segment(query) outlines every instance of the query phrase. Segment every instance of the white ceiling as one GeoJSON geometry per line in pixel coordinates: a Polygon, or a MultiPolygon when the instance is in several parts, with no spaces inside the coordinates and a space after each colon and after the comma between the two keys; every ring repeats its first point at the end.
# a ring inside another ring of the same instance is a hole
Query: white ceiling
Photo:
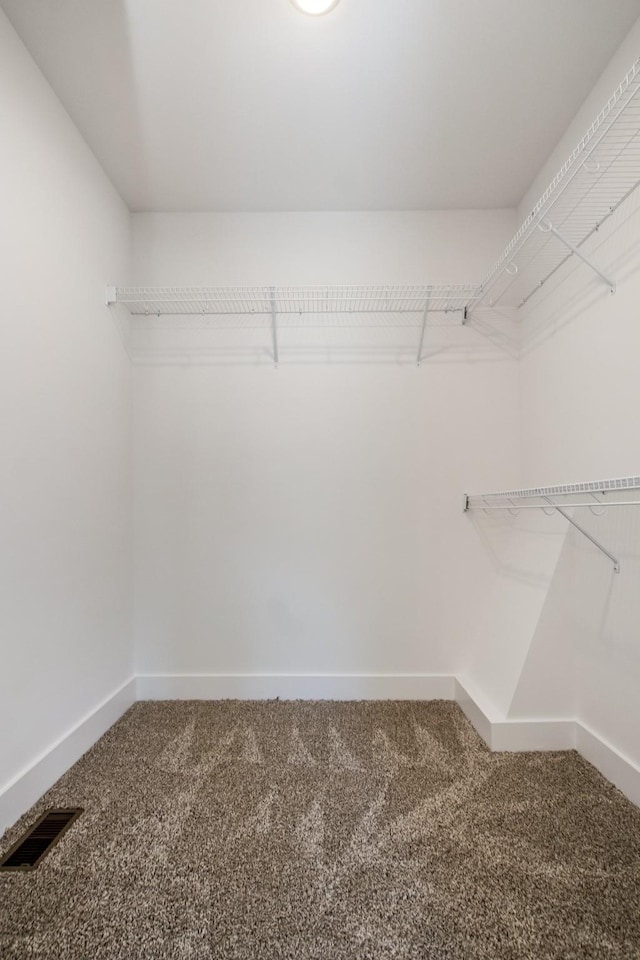
{"type": "Polygon", "coordinates": [[[132,210],[353,210],[510,207],[517,204],[640,11],[640,0],[344,0],[325,18],[305,17],[287,0],[0,0],[2,7],[132,210]]]}

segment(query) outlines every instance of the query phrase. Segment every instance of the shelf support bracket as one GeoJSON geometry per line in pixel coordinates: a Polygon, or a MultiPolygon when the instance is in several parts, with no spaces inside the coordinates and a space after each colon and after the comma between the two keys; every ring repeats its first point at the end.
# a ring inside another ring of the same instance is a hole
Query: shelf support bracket
{"type": "Polygon", "coordinates": [[[277,323],[277,315],[275,295],[275,289],[271,288],[270,294],[271,304],[272,333],[273,345],[273,350],[274,364],[276,368],[278,367],[279,359],[278,328],[277,323]]]}
{"type": "Polygon", "coordinates": [[[607,284],[613,295],[616,291],[616,282],[603,273],[600,269],[573,244],[566,238],[549,222],[543,222],[539,224],[539,228],[542,232],[551,233],[556,237],[576,256],[580,259],[588,266],[607,284]]]}
{"type": "Polygon", "coordinates": [[[570,516],[566,511],[556,504],[551,501],[548,497],[542,497],[542,499],[557,511],[565,519],[573,526],[610,560],[613,564],[613,569],[616,574],[620,573],[620,561],[611,553],[597,540],[570,516]]]}
{"type": "Polygon", "coordinates": [[[429,295],[426,300],[419,344],[417,355],[417,365],[419,368],[421,362],[424,340],[430,307],[431,298],[429,295]]]}
{"type": "Polygon", "coordinates": [[[111,306],[117,302],[117,296],[116,287],[107,285],[105,292],[105,302],[107,306],[111,306]]]}

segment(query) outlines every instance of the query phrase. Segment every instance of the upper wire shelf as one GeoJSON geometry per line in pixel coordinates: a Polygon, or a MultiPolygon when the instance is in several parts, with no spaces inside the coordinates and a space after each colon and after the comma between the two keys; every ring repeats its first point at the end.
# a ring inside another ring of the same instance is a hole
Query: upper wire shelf
{"type": "Polygon", "coordinates": [[[390,285],[283,287],[107,287],[106,304],[123,304],[133,317],[199,317],[204,322],[224,323],[219,325],[245,327],[249,324],[270,325],[275,365],[279,362],[279,328],[304,324],[322,326],[374,326],[399,325],[420,327],[416,358],[418,365],[421,361],[427,322],[436,314],[459,314],[462,321],[466,316],[466,303],[476,290],[476,286],[468,284],[454,285],[390,285]]]}
{"type": "Polygon", "coordinates": [[[522,307],[574,253],[583,258],[615,291],[615,283],[594,266],[581,250],[583,245],[623,203],[640,183],[640,57],[634,64],[525,220],[468,305],[470,311],[479,305],[492,306],[502,303],[506,307],[522,307]]]}
{"type": "Polygon", "coordinates": [[[274,311],[278,316],[290,314],[423,314],[425,310],[443,313],[463,312],[469,297],[475,293],[477,285],[464,284],[460,285],[409,285],[327,286],[294,287],[286,286],[260,287],[128,287],[108,288],[107,302],[125,304],[132,316],[185,316],[189,315],[234,316],[262,315],[271,317],[274,311]]]}
{"type": "Polygon", "coordinates": [[[482,284],[407,285],[200,287],[107,287],[106,303],[123,305],[133,318],[201,317],[203,323],[226,327],[271,326],[274,361],[278,363],[278,328],[296,326],[413,326],[421,328],[416,361],[421,360],[427,322],[433,322],[433,315],[459,317],[462,322],[473,320],[478,331],[487,337],[478,312],[488,307],[501,316],[501,308],[521,307],[574,255],[586,262],[615,291],[615,282],[591,260],[587,242],[640,185],[640,57],[634,64],[532,210],[482,284]]]}

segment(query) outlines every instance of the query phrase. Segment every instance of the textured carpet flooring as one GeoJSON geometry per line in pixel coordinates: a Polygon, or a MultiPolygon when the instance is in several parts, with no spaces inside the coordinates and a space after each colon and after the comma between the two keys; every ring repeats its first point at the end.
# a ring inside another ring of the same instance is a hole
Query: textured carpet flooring
{"type": "Polygon", "coordinates": [[[576,754],[490,754],[456,706],[449,703],[229,703],[139,703],[0,841],[3,852],[46,806],[84,806],[86,811],[34,873],[0,873],[0,957],[88,960],[164,958],[198,960],[365,960],[518,960],[640,958],[640,812],[576,754]]]}

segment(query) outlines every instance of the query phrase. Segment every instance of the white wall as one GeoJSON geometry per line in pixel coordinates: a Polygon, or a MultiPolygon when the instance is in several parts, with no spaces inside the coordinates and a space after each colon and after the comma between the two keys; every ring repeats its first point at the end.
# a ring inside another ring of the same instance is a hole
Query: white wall
{"type": "MultiPolygon", "coordinates": [[[[531,309],[525,320],[525,347],[522,363],[522,411],[523,474],[526,485],[638,475],[640,466],[638,419],[640,400],[637,359],[640,354],[640,328],[637,322],[637,305],[640,294],[640,210],[636,196],[589,247],[594,259],[618,279],[615,297],[584,268],[576,268],[531,309]]],[[[547,618],[544,628],[549,642],[572,645],[573,655],[568,666],[574,687],[576,717],[640,765],[640,645],[638,641],[640,598],[637,588],[640,565],[640,520],[637,507],[611,507],[604,517],[594,517],[586,508],[576,512],[576,519],[621,560],[621,574],[614,574],[612,564],[575,532],[569,535],[550,583],[550,592],[563,599],[563,616],[547,618]]],[[[532,651],[540,640],[535,636],[532,651]]]]}
{"type": "MultiPolygon", "coordinates": [[[[522,364],[522,411],[523,472],[526,484],[637,475],[640,471],[640,384],[637,367],[640,345],[637,305],[640,294],[640,204],[635,196],[617,214],[605,232],[588,244],[594,259],[616,277],[619,289],[614,297],[586,269],[574,270],[564,283],[555,285],[540,303],[534,305],[525,322],[525,351],[522,364]]],[[[640,597],[637,587],[640,570],[640,520],[637,508],[611,508],[605,517],[596,518],[584,509],[577,518],[612,551],[621,557],[621,575],[613,574],[611,564],[578,535],[571,534],[551,585],[555,595],[565,595],[563,619],[550,618],[546,633],[557,638],[574,646],[570,668],[575,687],[576,717],[636,763],[640,765],[640,644],[638,640],[640,597]]],[[[599,111],[640,52],[640,21],[620,48],[552,159],[569,154],[581,134],[577,132],[599,111]]]]}
{"type": "Polygon", "coordinates": [[[105,280],[128,275],[129,215],[116,192],[0,11],[0,210],[0,261],[2,265],[3,333],[0,357],[0,436],[2,440],[2,467],[0,471],[0,525],[2,544],[0,579],[0,791],[126,680],[131,673],[130,368],[120,335],[102,301],[105,280]]]}
{"type": "MultiPolygon", "coordinates": [[[[619,507],[598,518],[582,508],[575,518],[622,560],[622,573],[615,575],[611,562],[561,520],[521,515],[518,519],[477,516],[475,523],[488,552],[493,555],[501,577],[479,620],[475,651],[470,649],[462,670],[496,717],[509,718],[576,718],[636,764],[640,764],[640,645],[637,638],[640,619],[640,514],[637,508],[619,507]]],[[[640,345],[637,304],[640,297],[640,204],[636,195],[584,248],[619,281],[615,297],[583,264],[569,263],[523,310],[523,350],[520,381],[522,485],[526,487],[640,474],[640,384],[637,367],[640,345]]],[[[520,219],[524,218],[640,52],[640,22],[629,35],[520,207],[520,219]]]]}
{"type": "Polygon", "coordinates": [[[535,178],[519,205],[518,212],[518,223],[523,221],[563,164],[571,154],[600,111],[605,105],[634,62],[640,55],[640,17],[627,35],[605,69],[564,134],[535,178]]]}
{"type": "Polygon", "coordinates": [[[393,283],[477,283],[514,232],[516,222],[513,210],[489,211],[454,211],[228,214],[134,214],[133,219],[133,275],[137,284],[287,285],[393,283]]]}
{"type": "MultiPolygon", "coordinates": [[[[495,572],[494,579],[478,599],[460,669],[460,678],[468,692],[491,720],[498,721],[509,716],[511,703],[522,679],[534,635],[547,600],[550,581],[562,550],[564,524],[525,510],[517,518],[507,512],[473,511],[469,515],[475,534],[495,572]]],[[[527,717],[573,717],[571,701],[564,675],[559,705],[549,714],[544,696],[548,663],[544,662],[533,711],[527,717]]],[[[502,484],[489,488],[476,488],[475,493],[518,488],[520,482],[511,488],[502,484]]]]}
{"type": "MultiPolygon", "coordinates": [[[[461,508],[464,489],[518,481],[518,364],[472,330],[458,327],[428,332],[425,364],[415,367],[418,331],[411,329],[403,351],[368,339],[370,332],[356,329],[345,334],[358,357],[343,365],[343,352],[302,360],[284,334],[280,369],[257,357],[229,364],[210,352],[204,365],[196,348],[189,362],[159,362],[152,343],[147,363],[134,370],[135,612],[136,669],[141,673],[408,674],[454,672],[469,629],[467,611],[494,571],[461,508]]],[[[134,215],[134,276],[139,284],[211,284],[462,282],[482,276],[514,230],[513,213],[183,215],[134,215]]]]}

